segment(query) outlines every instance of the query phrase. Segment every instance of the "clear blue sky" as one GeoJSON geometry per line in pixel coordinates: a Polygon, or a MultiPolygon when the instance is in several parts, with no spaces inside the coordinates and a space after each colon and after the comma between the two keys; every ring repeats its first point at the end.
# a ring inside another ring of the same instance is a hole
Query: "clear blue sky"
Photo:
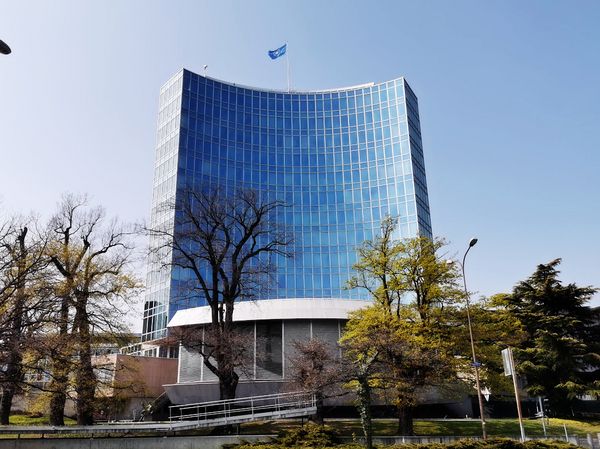
{"type": "Polygon", "coordinates": [[[3,208],[49,214],[63,191],[87,192],[111,213],[131,221],[149,217],[159,86],[181,67],[200,72],[207,63],[209,76],[242,84],[270,88],[286,87],[284,61],[270,61],[265,53],[287,41],[294,89],[332,88],[405,76],[419,97],[434,234],[450,240],[449,253],[461,255],[472,235],[480,240],[470,254],[467,269],[470,289],[485,295],[508,290],[518,281],[529,275],[537,264],[562,256],[562,280],[600,286],[600,2],[596,1],[303,1],[94,1],[0,1],[0,37],[13,47],[13,55],[0,57],[0,196],[3,208]]]}

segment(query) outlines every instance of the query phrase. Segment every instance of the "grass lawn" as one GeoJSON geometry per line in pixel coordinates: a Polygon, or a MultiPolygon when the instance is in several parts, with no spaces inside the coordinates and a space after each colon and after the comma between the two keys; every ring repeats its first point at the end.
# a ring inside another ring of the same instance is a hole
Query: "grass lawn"
{"type": "MultiPolygon", "coordinates": [[[[442,436],[481,436],[481,428],[480,421],[471,419],[463,420],[415,420],[415,435],[442,436]]],[[[564,436],[563,424],[565,424],[569,435],[577,435],[584,436],[588,433],[595,434],[600,432],[600,422],[586,422],[571,420],[556,419],[552,418],[546,434],[556,436],[564,436]]],[[[277,433],[283,430],[294,428],[300,425],[300,420],[288,420],[284,421],[267,421],[243,424],[240,429],[242,434],[268,434],[277,433]]],[[[488,419],[487,424],[488,436],[519,436],[520,432],[517,419],[488,419]]],[[[359,420],[345,420],[326,420],[326,424],[332,427],[341,435],[361,435],[362,431],[359,420]]],[[[386,436],[397,434],[397,421],[392,419],[378,419],[374,421],[374,435],[386,436]]],[[[531,436],[544,436],[541,420],[524,420],[525,434],[531,436]]]]}
{"type": "MultiPolygon", "coordinates": [[[[419,419],[414,422],[416,435],[431,436],[481,436],[481,431],[480,421],[473,419],[451,420],[423,420],[419,419]]],[[[600,421],[581,421],[557,419],[551,418],[547,431],[548,436],[564,437],[564,425],[566,425],[569,435],[584,436],[589,433],[595,435],[600,433],[600,421]]],[[[301,420],[297,419],[276,421],[264,421],[241,424],[240,434],[276,434],[284,430],[289,430],[297,428],[301,425],[301,420]]],[[[487,424],[488,435],[493,437],[516,436],[520,435],[517,419],[488,419],[487,424]]],[[[328,419],[325,423],[334,429],[342,436],[363,435],[359,419],[328,419]]],[[[374,424],[374,435],[388,436],[397,434],[397,420],[391,419],[375,419],[374,424]]],[[[10,425],[48,425],[48,417],[32,417],[25,415],[14,415],[10,417],[10,425]]],[[[537,420],[524,420],[525,432],[527,436],[544,436],[541,421],[537,420]]],[[[182,432],[182,434],[209,434],[211,429],[199,429],[194,431],[182,432]]],[[[71,425],[77,424],[74,420],[65,417],[65,425],[71,425]]]]}
{"type": "MultiPolygon", "coordinates": [[[[9,419],[9,425],[18,425],[22,426],[33,425],[31,426],[40,425],[49,425],[49,420],[48,416],[37,417],[33,417],[26,415],[22,415],[19,414],[15,415],[11,415],[9,419]]],[[[75,420],[65,417],[65,425],[72,425],[77,424],[75,420]]]]}

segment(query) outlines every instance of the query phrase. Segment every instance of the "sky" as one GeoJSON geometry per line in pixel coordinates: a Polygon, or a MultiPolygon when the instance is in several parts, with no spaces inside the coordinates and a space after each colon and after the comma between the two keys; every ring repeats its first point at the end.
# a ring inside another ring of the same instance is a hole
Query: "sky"
{"type": "MultiPolygon", "coordinates": [[[[447,258],[461,258],[472,236],[480,240],[469,253],[466,269],[468,286],[478,296],[510,291],[516,283],[530,275],[538,264],[562,257],[561,280],[600,287],[600,31],[600,2],[596,1],[355,1],[170,1],[0,0],[0,38],[12,47],[12,55],[0,55],[0,206],[6,211],[50,215],[63,192],[87,193],[110,214],[130,222],[148,221],[150,212],[159,87],[182,67],[201,74],[206,63],[208,76],[249,86],[282,89],[286,87],[285,61],[270,61],[266,52],[287,42],[292,89],[303,90],[341,87],[405,77],[418,96],[434,235],[448,239],[447,258]]],[[[598,293],[592,303],[600,305],[598,293]]]]}

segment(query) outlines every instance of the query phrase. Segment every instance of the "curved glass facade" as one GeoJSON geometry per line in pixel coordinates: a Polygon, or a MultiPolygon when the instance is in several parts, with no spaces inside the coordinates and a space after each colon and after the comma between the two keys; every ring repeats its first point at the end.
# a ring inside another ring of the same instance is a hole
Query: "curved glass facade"
{"type": "MultiPolygon", "coordinates": [[[[386,214],[399,218],[399,237],[411,237],[419,234],[431,236],[431,229],[417,99],[403,78],[381,83],[324,91],[290,93],[249,88],[214,80],[183,70],[174,77],[161,89],[152,220],[152,226],[172,222],[172,217],[159,212],[159,203],[177,195],[177,188],[217,182],[229,186],[246,186],[269,194],[290,204],[280,218],[295,236],[294,259],[278,259],[277,283],[268,298],[341,298],[364,299],[366,294],[357,290],[345,290],[344,285],[351,275],[358,245],[378,232],[381,220],[386,214]]],[[[149,340],[163,336],[167,321],[178,309],[204,305],[199,301],[180,301],[171,294],[175,276],[167,270],[151,265],[148,275],[148,290],[144,312],[143,338],[149,340]]]]}

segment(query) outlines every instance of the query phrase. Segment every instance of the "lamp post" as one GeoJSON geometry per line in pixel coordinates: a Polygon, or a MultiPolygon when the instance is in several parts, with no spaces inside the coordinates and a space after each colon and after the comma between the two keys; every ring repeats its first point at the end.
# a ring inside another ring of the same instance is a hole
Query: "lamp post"
{"type": "Polygon", "coordinates": [[[481,363],[477,362],[474,341],[471,321],[470,312],[470,303],[469,299],[470,297],[467,289],[465,273],[465,265],[466,257],[470,249],[477,243],[478,239],[476,238],[472,238],[469,243],[469,245],[463,257],[461,268],[462,268],[464,290],[465,292],[466,308],[469,332],[472,355],[473,365],[475,372],[476,387],[477,391],[479,406],[481,426],[482,428],[482,436],[484,440],[487,438],[486,424],[484,414],[483,401],[480,384],[479,369],[481,363]]]}
{"type": "Polygon", "coordinates": [[[0,40],[0,52],[1,54],[5,54],[7,55],[11,53],[11,49],[10,48],[4,41],[0,40]]]}

